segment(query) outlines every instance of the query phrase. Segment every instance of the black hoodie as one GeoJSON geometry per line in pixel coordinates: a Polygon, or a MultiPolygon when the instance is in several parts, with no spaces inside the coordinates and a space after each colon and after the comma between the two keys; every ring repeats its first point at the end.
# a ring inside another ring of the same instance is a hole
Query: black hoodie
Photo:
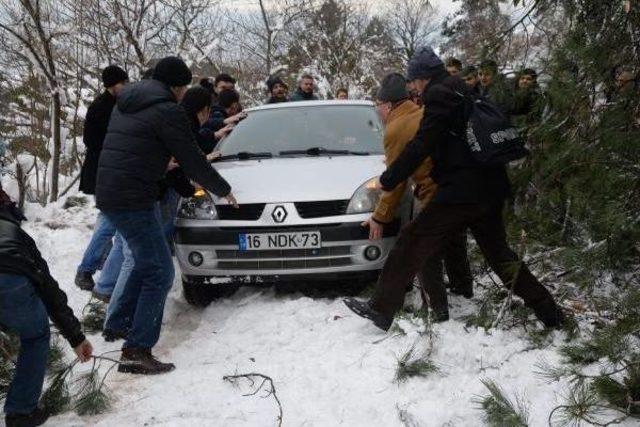
{"type": "Polygon", "coordinates": [[[230,186],[210,165],[196,143],[185,110],[177,103],[173,94],[167,86],[157,80],[145,80],[128,86],[123,91],[112,114],[99,163],[96,191],[97,207],[102,210],[128,210],[151,209],[157,200],[159,191],[158,182],[164,177],[170,157],[175,157],[187,176],[208,190],[221,197],[229,194],[231,190],[230,186]]]}
{"type": "Polygon", "coordinates": [[[68,305],[66,296],[50,273],[46,262],[42,257],[31,237],[21,229],[19,220],[9,206],[0,205],[0,273],[21,275],[27,277],[32,283],[37,294],[43,302],[49,316],[72,347],[76,347],[85,340],[79,322],[68,305]]]}

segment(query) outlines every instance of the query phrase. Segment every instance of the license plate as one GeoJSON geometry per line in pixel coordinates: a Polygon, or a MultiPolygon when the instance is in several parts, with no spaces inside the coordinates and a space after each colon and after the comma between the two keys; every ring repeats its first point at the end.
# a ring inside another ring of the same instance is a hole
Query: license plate
{"type": "Polygon", "coordinates": [[[263,250],[276,249],[296,249],[321,248],[321,232],[295,232],[293,233],[280,233],[258,234],[239,234],[239,247],[241,251],[263,250]]]}

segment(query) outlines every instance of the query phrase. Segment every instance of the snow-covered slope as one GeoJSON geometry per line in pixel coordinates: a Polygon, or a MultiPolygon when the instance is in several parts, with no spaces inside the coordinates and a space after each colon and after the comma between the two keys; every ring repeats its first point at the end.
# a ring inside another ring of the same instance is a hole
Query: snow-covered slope
{"type": "MultiPolygon", "coordinates": [[[[52,418],[48,426],[275,426],[278,412],[274,399],[261,392],[253,396],[242,396],[255,390],[247,380],[238,389],[222,379],[224,375],[255,372],[273,377],[278,397],[283,404],[283,426],[364,426],[480,426],[482,413],[472,399],[486,393],[480,379],[494,379],[511,395],[518,393],[531,403],[530,416],[532,426],[546,426],[549,413],[559,402],[563,383],[548,384],[534,375],[535,365],[542,358],[553,363],[559,359],[553,348],[525,351],[530,345],[521,331],[494,331],[490,334],[473,328],[466,331],[463,321],[455,320],[435,326],[436,339],[432,358],[439,366],[440,372],[423,379],[411,379],[400,385],[393,382],[397,360],[414,345],[418,351],[426,347],[426,338],[419,335],[420,327],[404,320],[399,323],[407,335],[384,334],[348,311],[340,299],[311,299],[300,295],[276,296],[271,289],[244,288],[231,298],[216,302],[202,311],[189,306],[183,300],[178,279],[169,297],[161,339],[155,351],[161,360],[174,362],[178,368],[170,374],[154,377],[143,377],[112,373],[106,381],[115,401],[111,412],[93,417],[80,417],[72,413],[52,418]]],[[[30,220],[24,227],[36,240],[54,275],[68,294],[72,306],[79,316],[90,296],[73,286],[75,270],[90,236],[94,215],[92,207],[63,210],[60,203],[43,208],[32,205],[26,210],[30,220]]],[[[120,349],[120,343],[105,343],[99,335],[91,335],[97,354],[120,349]]],[[[462,299],[452,298],[454,318],[475,308],[462,299]]],[[[563,335],[556,331],[555,342],[561,344],[563,335]]]]}

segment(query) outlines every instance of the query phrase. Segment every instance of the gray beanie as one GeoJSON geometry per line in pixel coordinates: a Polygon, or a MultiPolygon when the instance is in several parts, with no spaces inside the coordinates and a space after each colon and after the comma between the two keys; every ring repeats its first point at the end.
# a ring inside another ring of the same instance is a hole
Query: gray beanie
{"type": "Polygon", "coordinates": [[[406,87],[406,79],[400,73],[390,73],[383,80],[380,87],[377,92],[377,99],[382,102],[395,102],[409,98],[409,94],[406,87]]]}
{"type": "Polygon", "coordinates": [[[444,71],[444,64],[442,61],[430,47],[422,47],[417,50],[413,57],[409,60],[407,68],[407,78],[410,82],[416,79],[428,79],[439,73],[441,70],[444,71]]]}

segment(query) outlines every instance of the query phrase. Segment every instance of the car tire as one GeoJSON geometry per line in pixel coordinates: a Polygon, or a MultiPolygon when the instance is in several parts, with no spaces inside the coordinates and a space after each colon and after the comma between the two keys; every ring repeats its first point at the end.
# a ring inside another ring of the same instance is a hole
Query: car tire
{"type": "Polygon", "coordinates": [[[183,279],[183,295],[188,304],[198,307],[206,307],[214,300],[231,296],[239,289],[240,284],[223,284],[225,285],[208,284],[201,281],[192,281],[183,279]]]}

